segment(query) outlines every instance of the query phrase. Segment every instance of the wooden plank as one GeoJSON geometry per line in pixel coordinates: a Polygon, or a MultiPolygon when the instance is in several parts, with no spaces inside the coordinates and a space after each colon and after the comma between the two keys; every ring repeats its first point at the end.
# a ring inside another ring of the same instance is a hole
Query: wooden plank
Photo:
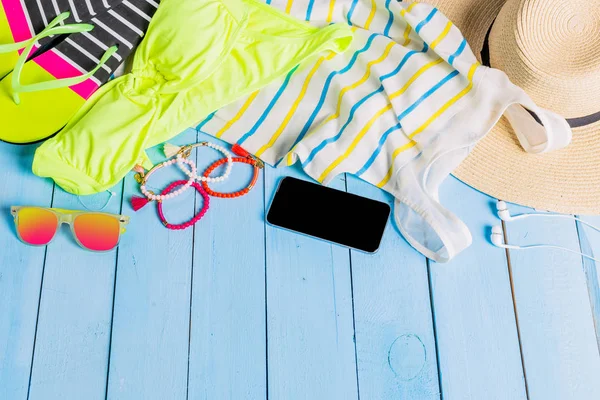
{"type": "MultiPolygon", "coordinates": [[[[389,223],[379,250],[375,255],[352,251],[351,256],[357,356],[360,397],[364,399],[440,399],[435,341],[429,293],[428,277],[425,258],[410,247],[393,225],[389,223]]],[[[347,176],[347,187],[349,192],[387,202],[393,207],[393,196],[355,177],[347,176]]]]}
{"type": "MultiPolygon", "coordinates": [[[[597,342],[600,350],[600,272],[598,266],[600,263],[584,258],[582,261],[587,284],[588,292],[594,323],[597,342]]],[[[585,254],[589,255],[597,259],[600,258],[600,233],[578,222],[577,227],[581,251],[585,254]]],[[[580,218],[596,227],[600,227],[600,216],[582,216],[580,218]]]]}
{"type": "MultiPolygon", "coordinates": [[[[442,393],[444,399],[526,399],[526,392],[519,348],[519,343],[505,252],[492,246],[489,241],[491,226],[499,223],[495,210],[495,200],[470,188],[453,178],[448,178],[441,188],[441,203],[463,220],[472,232],[473,245],[447,264],[430,263],[429,268],[432,298],[437,340],[442,393]]],[[[545,397],[531,397],[531,399],[541,399],[545,397]]]]}
{"type": "MultiPolygon", "coordinates": [[[[262,171],[259,180],[253,190],[246,196],[234,199],[211,198],[211,208],[202,221],[196,224],[194,246],[193,295],[192,303],[189,372],[189,399],[257,399],[266,398],[266,329],[265,296],[264,189],[264,171],[262,171]]],[[[220,184],[211,184],[212,189],[224,192],[236,191],[246,186],[252,175],[252,168],[245,164],[234,164],[230,179],[220,184]]],[[[204,170],[215,158],[216,152],[204,149],[200,155],[199,168],[204,170]]],[[[200,135],[200,140],[217,141],[212,137],[200,135]]]]}
{"type": "MultiPolygon", "coordinates": [[[[165,228],[158,217],[155,203],[151,203],[137,213],[132,210],[128,200],[133,195],[140,195],[139,186],[130,173],[125,180],[124,213],[132,216],[128,234],[119,252],[117,279],[115,291],[114,312],[107,397],[111,399],[130,399],[134,398],[153,399],[182,399],[186,397],[187,383],[188,351],[193,229],[174,231],[165,228]]],[[[166,218],[174,223],[181,223],[190,219],[194,213],[195,193],[191,190],[163,204],[166,218]]],[[[159,192],[173,181],[187,178],[174,166],[157,172],[148,184],[149,188],[159,192]]],[[[189,129],[171,142],[181,145],[195,142],[196,131],[189,129]]],[[[148,152],[154,162],[164,161],[161,145],[148,152]]]]}
{"type": "MultiPolygon", "coordinates": [[[[106,378],[116,260],[117,252],[97,253],[84,250],[77,245],[69,229],[64,225],[52,243],[48,246],[39,311],[39,318],[33,363],[29,399],[104,399],[106,378]]],[[[56,187],[54,195],[53,207],[78,210],[83,208],[76,197],[56,187]]],[[[119,214],[122,183],[111,189],[117,193],[105,211],[119,214]]],[[[95,209],[107,199],[107,192],[82,199],[88,207],[95,209]]]]}
{"type": "Polygon", "coordinates": [[[49,180],[43,180],[31,174],[31,164],[36,146],[16,146],[0,142],[0,211],[3,215],[0,219],[0,382],[0,397],[8,399],[25,399],[27,395],[35,333],[41,281],[46,248],[26,246],[17,239],[13,219],[10,214],[10,207],[14,205],[23,205],[50,206],[53,186],[49,180]]]}
{"type": "MultiPolygon", "coordinates": [[[[545,249],[523,251],[510,251],[515,297],[530,399],[555,399],[568,400],[597,398],[600,391],[600,358],[597,345],[587,283],[580,256],[559,250],[545,249]]],[[[544,243],[557,245],[579,250],[575,221],[558,218],[531,218],[522,221],[506,223],[509,243],[519,245],[544,243]]],[[[523,212],[532,212],[531,208],[509,207],[513,215],[523,212]]]]}
{"type": "MultiPolygon", "coordinates": [[[[276,228],[268,225],[266,229],[267,291],[268,375],[269,399],[340,399],[349,400],[358,398],[355,356],[349,256],[349,251],[345,248],[276,228]]],[[[282,176],[289,175],[307,177],[294,169],[275,169],[267,168],[266,173],[265,195],[266,205],[270,204],[277,184],[282,176]]],[[[340,190],[344,188],[344,179],[336,179],[333,185],[340,190]]]]}

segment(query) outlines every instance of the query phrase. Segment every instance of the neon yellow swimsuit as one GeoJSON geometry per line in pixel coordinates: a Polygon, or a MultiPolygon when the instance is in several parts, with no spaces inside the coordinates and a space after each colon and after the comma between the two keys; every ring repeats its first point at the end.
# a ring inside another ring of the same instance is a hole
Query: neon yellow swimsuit
{"type": "Polygon", "coordinates": [[[351,44],[352,34],[348,26],[335,24],[319,29],[291,17],[255,0],[163,0],[134,59],[132,72],[107,84],[94,95],[62,132],[42,145],[36,152],[32,169],[36,175],[53,178],[65,191],[80,195],[93,194],[110,188],[120,180],[138,163],[147,163],[144,150],[167,140],[200,121],[211,112],[252,92],[283,76],[299,63],[326,50],[342,52],[351,44]]]}

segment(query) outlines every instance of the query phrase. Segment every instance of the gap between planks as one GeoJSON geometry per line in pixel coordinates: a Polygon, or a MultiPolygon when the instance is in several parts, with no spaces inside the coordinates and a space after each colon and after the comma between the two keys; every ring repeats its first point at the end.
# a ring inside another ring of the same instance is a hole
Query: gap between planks
{"type": "MultiPolygon", "coordinates": [[[[524,382],[526,397],[528,400],[530,399],[526,369],[523,351],[522,341],[517,307],[516,303],[515,290],[514,286],[512,266],[511,262],[509,249],[505,249],[505,252],[509,279],[514,312],[516,329],[517,333],[520,357],[523,373],[524,382]]],[[[508,235],[506,226],[505,221],[501,221],[503,231],[504,239],[504,243],[509,243],[508,239],[508,235]]]]}

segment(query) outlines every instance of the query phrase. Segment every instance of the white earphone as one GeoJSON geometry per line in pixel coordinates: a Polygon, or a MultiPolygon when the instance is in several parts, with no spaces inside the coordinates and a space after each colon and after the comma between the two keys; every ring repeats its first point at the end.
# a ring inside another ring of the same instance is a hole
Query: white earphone
{"type": "MultiPolygon", "coordinates": [[[[504,233],[502,228],[500,225],[492,226],[492,231],[490,239],[493,245],[500,248],[515,250],[522,250],[540,248],[547,248],[558,249],[579,255],[585,258],[598,262],[600,262],[600,260],[590,256],[571,249],[559,246],[542,244],[535,245],[521,246],[506,244],[504,241],[504,233]]],[[[599,228],[580,219],[569,215],[537,213],[523,214],[512,216],[509,211],[507,205],[504,201],[498,201],[497,205],[498,215],[501,220],[507,222],[514,221],[531,217],[548,217],[569,218],[588,226],[593,229],[600,232],[599,228]]]]}
{"type": "Polygon", "coordinates": [[[504,221],[514,221],[523,219],[531,217],[550,217],[571,219],[579,222],[595,230],[600,232],[600,228],[597,227],[579,218],[569,215],[560,214],[540,213],[535,213],[521,214],[513,216],[509,212],[506,202],[502,201],[498,201],[496,206],[497,208],[499,218],[504,221]]]}

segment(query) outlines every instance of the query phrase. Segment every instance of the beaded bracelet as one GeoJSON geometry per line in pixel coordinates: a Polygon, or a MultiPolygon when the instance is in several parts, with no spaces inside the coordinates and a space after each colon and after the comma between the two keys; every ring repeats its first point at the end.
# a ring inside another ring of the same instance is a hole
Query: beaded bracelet
{"type": "Polygon", "coordinates": [[[149,201],[158,201],[158,202],[178,196],[191,187],[196,178],[197,170],[195,163],[191,160],[187,159],[182,159],[182,163],[188,164],[191,168],[190,173],[190,179],[183,185],[184,187],[171,193],[170,192],[158,195],[146,188],[147,181],[153,173],[162,168],[175,164],[179,160],[175,159],[171,159],[156,165],[145,174],[142,170],[135,175],[136,181],[141,185],[139,190],[144,194],[145,198],[134,196],[131,199],[131,204],[134,210],[137,211],[146,205],[149,201]]]}
{"type": "MultiPolygon", "coordinates": [[[[208,183],[205,181],[201,182],[204,189],[210,196],[222,198],[234,198],[243,196],[250,192],[254,186],[257,181],[259,173],[260,168],[258,163],[256,159],[244,157],[236,157],[232,159],[233,162],[244,163],[254,166],[254,173],[250,184],[245,188],[239,191],[230,193],[222,193],[214,191],[208,187],[208,183]]],[[[203,174],[204,177],[208,177],[215,169],[224,164],[228,160],[224,159],[221,159],[212,164],[203,174]]]]}
{"type": "MultiPolygon", "coordinates": [[[[157,202],[158,213],[163,225],[170,230],[184,230],[196,224],[206,213],[209,208],[209,197],[200,184],[194,182],[190,185],[195,188],[198,193],[203,197],[204,201],[202,209],[189,221],[182,224],[174,225],[176,224],[170,224],[165,218],[162,207],[162,202],[157,202]]],[[[172,190],[179,186],[186,186],[189,181],[181,180],[174,182],[166,188],[164,190],[161,195],[168,197],[171,193],[172,190]]]]}
{"type": "Polygon", "coordinates": [[[167,143],[164,147],[164,151],[167,156],[177,150],[176,157],[178,165],[182,171],[188,175],[188,177],[192,178],[192,176],[197,180],[204,182],[220,182],[226,180],[230,175],[233,163],[232,158],[232,154],[222,146],[209,142],[198,142],[200,143],[193,144],[178,148],[178,147],[167,143]],[[227,165],[223,175],[216,177],[196,176],[196,174],[184,167],[185,160],[190,157],[192,149],[196,147],[202,147],[200,146],[210,147],[222,153],[226,158],[227,165]]]}
{"type": "MultiPolygon", "coordinates": [[[[259,170],[264,168],[264,163],[259,159],[252,155],[236,143],[232,148],[233,153],[241,157],[232,158],[232,162],[237,162],[249,164],[254,166],[254,174],[250,184],[246,188],[236,192],[230,193],[224,193],[216,192],[209,188],[207,182],[202,182],[203,187],[209,195],[222,198],[234,198],[246,195],[254,186],[258,178],[259,170]]],[[[225,162],[225,159],[221,159],[212,164],[203,174],[203,177],[207,177],[217,168],[225,162]]]]}

